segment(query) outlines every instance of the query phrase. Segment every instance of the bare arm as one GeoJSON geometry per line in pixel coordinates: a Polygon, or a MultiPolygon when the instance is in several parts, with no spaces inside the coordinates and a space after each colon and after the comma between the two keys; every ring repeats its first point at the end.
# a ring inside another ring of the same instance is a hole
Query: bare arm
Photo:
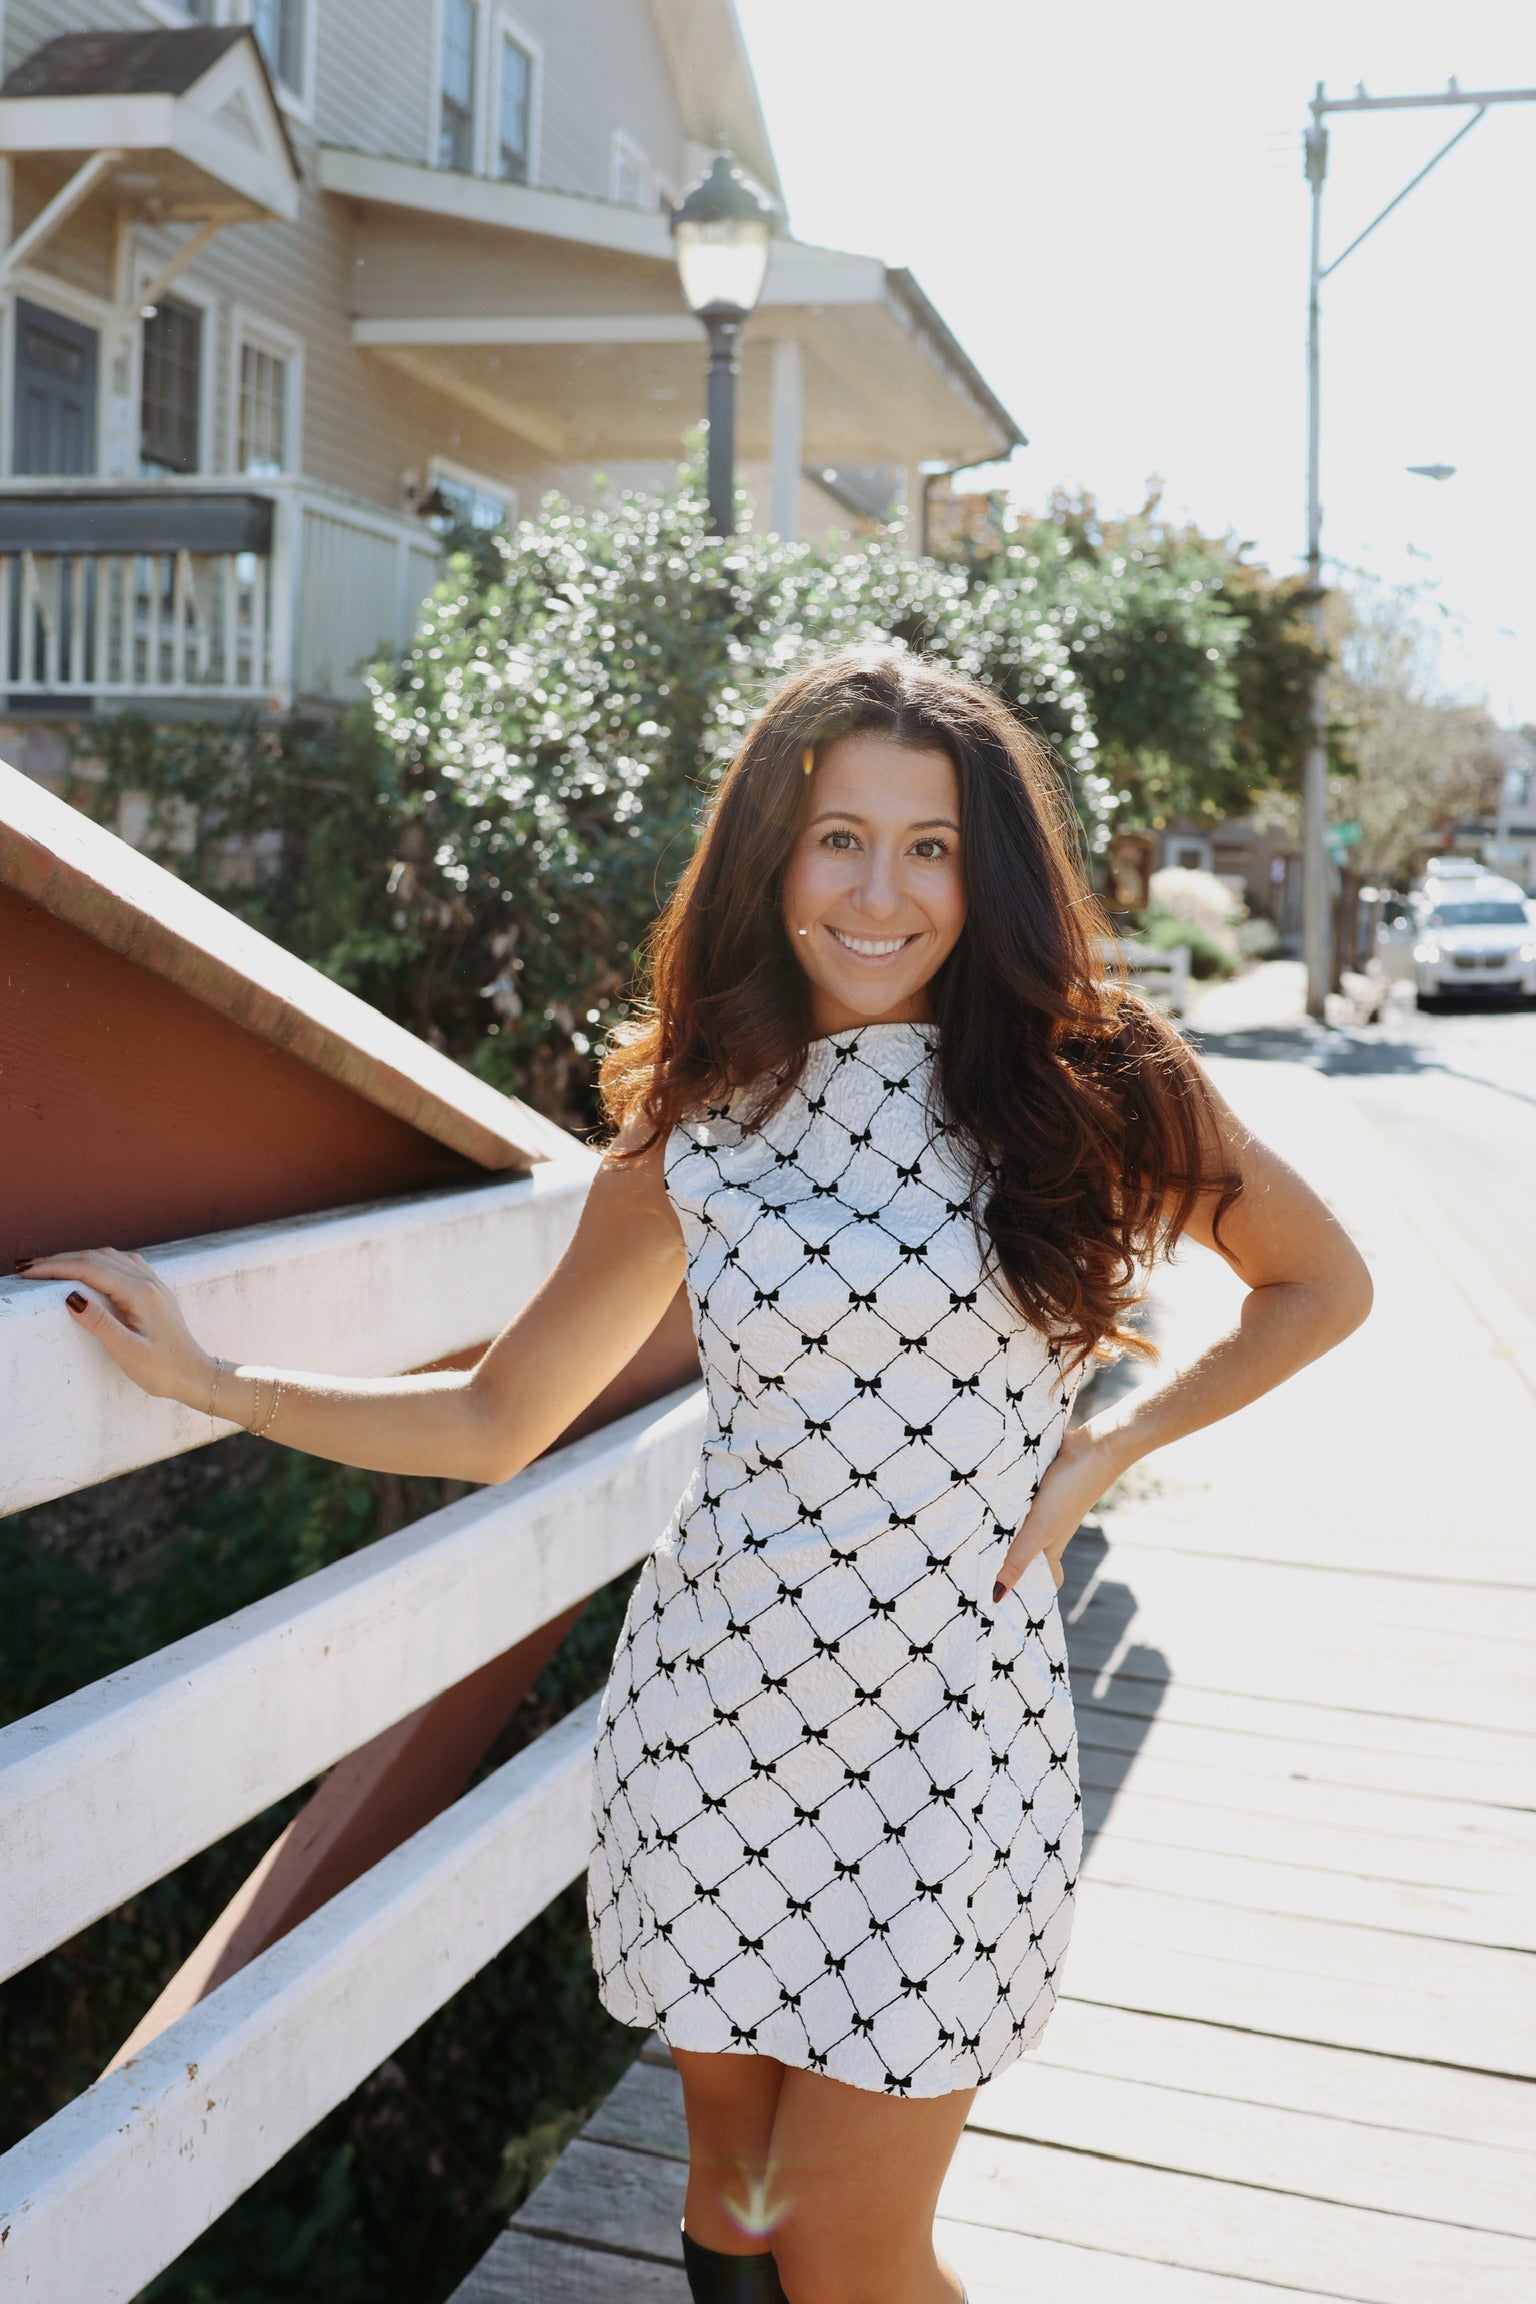
{"type": "Polygon", "coordinates": [[[1243,1191],[1222,1222],[1219,1240],[1213,1230],[1214,1197],[1201,1202],[1187,1228],[1187,1236],[1217,1251],[1248,1287],[1237,1326],[1185,1368],[1153,1381],[1068,1432],[1006,1557],[999,1582],[1011,1588],[1037,1551],[1046,1551],[1059,1584],[1061,1555],[1086,1512],[1130,1467],[1157,1448],[1235,1413],[1338,1344],[1366,1319],[1373,1289],[1363,1258],[1321,1199],[1276,1153],[1248,1133],[1223,1101],[1216,1100],[1223,1154],[1243,1179],[1243,1191]]]}
{"type": "Polygon", "coordinates": [[[147,1392],[209,1411],[217,1378],[217,1412],[294,1448],[365,1468],[490,1482],[508,1478],[538,1455],[624,1367],[660,1319],[683,1277],[685,1258],[681,1232],[664,1190],[660,1146],[637,1162],[606,1162],[594,1179],[573,1240],[553,1273],[470,1370],[375,1379],[332,1377],[218,1363],[194,1341],[169,1290],[143,1257],[112,1249],[32,1259],[27,1278],[76,1281],[69,1307],[121,1369],[147,1392]]]}

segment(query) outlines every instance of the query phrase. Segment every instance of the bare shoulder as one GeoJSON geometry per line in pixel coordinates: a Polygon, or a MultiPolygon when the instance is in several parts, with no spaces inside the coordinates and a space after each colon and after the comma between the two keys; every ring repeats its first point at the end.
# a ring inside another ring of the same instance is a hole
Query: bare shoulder
{"type": "Polygon", "coordinates": [[[652,1132],[642,1118],[630,1118],[608,1145],[588,1196],[583,1228],[654,1228],[681,1249],[681,1231],[665,1186],[665,1139],[648,1140],[652,1132]]]}

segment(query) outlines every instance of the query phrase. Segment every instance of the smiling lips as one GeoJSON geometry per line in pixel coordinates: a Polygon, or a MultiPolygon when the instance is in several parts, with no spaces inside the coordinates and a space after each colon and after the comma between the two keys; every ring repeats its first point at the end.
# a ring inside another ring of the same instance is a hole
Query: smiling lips
{"type": "Polygon", "coordinates": [[[857,956],[872,959],[886,958],[905,948],[915,938],[911,935],[884,939],[857,938],[830,926],[828,932],[844,949],[857,956]]]}

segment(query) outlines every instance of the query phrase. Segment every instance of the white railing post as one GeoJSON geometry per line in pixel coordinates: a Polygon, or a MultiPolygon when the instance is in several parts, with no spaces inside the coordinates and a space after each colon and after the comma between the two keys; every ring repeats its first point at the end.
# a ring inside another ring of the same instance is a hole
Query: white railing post
{"type": "Polygon", "coordinates": [[[253,596],[253,641],[252,684],[265,684],[274,709],[289,710],[294,700],[303,570],[302,499],[292,487],[274,488],[272,553],[267,569],[258,564],[253,596]],[[263,577],[270,589],[270,604],[263,596],[263,577]]]}
{"type": "MultiPolygon", "coordinates": [[[[270,552],[197,553],[190,547],[17,546],[0,555],[0,668],[10,693],[126,698],[226,699],[284,711],[305,688],[341,701],[358,693],[357,670],[376,648],[404,646],[435,571],[434,538],[412,516],[292,475],[265,481],[198,476],[153,483],[167,497],[261,494],[273,505],[270,552]]],[[[143,482],[22,476],[6,480],[6,498],[58,504],[145,487],[143,482]]]]}

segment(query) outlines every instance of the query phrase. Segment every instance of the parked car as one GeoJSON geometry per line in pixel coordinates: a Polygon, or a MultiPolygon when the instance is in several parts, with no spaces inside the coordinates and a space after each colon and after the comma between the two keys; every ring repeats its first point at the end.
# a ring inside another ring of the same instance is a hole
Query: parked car
{"type": "Polygon", "coordinates": [[[1426,1008],[1445,995],[1490,994],[1536,998],[1536,934],[1522,890],[1514,883],[1491,875],[1453,877],[1437,874],[1426,882],[1415,906],[1418,933],[1413,948],[1413,966],[1418,1005],[1426,1008]]]}

